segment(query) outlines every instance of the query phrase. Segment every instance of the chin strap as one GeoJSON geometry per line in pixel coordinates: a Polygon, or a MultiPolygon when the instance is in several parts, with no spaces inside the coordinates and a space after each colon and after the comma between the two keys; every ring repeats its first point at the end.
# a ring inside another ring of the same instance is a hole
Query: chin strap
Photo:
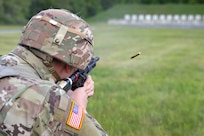
{"type": "Polygon", "coordinates": [[[29,49],[31,52],[37,56],[42,59],[43,64],[47,67],[51,74],[55,77],[57,81],[61,80],[60,76],[59,75],[51,64],[53,60],[54,59],[50,56],[35,49],[31,49],[33,48],[29,49]]]}

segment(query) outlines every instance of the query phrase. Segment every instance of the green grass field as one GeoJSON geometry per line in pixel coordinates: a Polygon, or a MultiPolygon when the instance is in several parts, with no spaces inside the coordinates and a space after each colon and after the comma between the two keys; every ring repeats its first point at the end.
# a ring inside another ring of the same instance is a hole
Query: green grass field
{"type": "Polygon", "coordinates": [[[102,123],[110,135],[119,136],[169,136],[201,136],[204,132],[204,110],[203,106],[204,98],[204,86],[203,82],[204,72],[204,42],[203,37],[204,33],[204,29],[184,29],[162,28],[140,28],[102,25],[96,25],[95,32],[95,55],[99,55],[101,59],[97,67],[93,73],[94,78],[96,81],[96,92],[95,97],[91,98],[90,110],[102,123]],[[142,54],[136,58],[131,60],[130,57],[140,50],[142,54]]]}
{"type": "MultiPolygon", "coordinates": [[[[99,121],[110,136],[198,136],[202,136],[204,133],[204,85],[203,81],[204,73],[204,29],[186,29],[164,28],[142,28],[123,26],[115,26],[104,23],[92,23],[95,40],[95,56],[100,56],[100,60],[97,64],[97,67],[91,72],[92,76],[95,81],[95,96],[89,99],[89,104],[88,111],[99,121]],[[130,57],[140,51],[143,54],[131,60],[130,57]]],[[[0,34],[0,54],[5,54],[17,44],[20,33],[14,34],[0,34]]]]}

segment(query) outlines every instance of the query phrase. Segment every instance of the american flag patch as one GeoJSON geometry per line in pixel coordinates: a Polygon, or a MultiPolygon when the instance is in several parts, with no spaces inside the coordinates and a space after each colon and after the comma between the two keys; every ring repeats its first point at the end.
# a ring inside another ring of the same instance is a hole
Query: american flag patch
{"type": "Polygon", "coordinates": [[[74,128],[79,130],[81,128],[83,119],[84,117],[84,109],[79,106],[73,101],[72,102],[70,113],[67,120],[67,125],[68,125],[74,128]]]}

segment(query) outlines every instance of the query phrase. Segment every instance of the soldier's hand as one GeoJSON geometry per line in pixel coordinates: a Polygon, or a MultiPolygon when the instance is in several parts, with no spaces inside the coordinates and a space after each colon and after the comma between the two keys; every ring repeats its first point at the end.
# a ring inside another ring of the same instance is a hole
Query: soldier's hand
{"type": "Polygon", "coordinates": [[[86,85],[86,92],[88,96],[89,97],[94,95],[94,82],[89,74],[87,77],[87,79],[84,84],[85,87],[86,85]]]}
{"type": "Polygon", "coordinates": [[[91,77],[92,76],[88,75],[83,87],[80,87],[76,89],[73,91],[68,91],[68,95],[77,103],[85,109],[86,109],[88,101],[88,97],[92,96],[94,93],[94,82],[91,77]]]}

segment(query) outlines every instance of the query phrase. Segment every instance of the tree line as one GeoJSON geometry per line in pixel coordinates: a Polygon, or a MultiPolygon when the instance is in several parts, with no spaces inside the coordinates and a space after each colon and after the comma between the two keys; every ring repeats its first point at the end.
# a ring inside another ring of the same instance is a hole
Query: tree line
{"type": "Polygon", "coordinates": [[[204,0],[0,0],[0,24],[23,24],[35,14],[39,12],[41,10],[51,8],[62,8],[67,9],[77,14],[83,18],[87,18],[96,15],[96,14],[113,6],[116,4],[137,4],[135,3],[142,4],[158,4],[175,3],[196,4],[204,4],[204,0]]]}

